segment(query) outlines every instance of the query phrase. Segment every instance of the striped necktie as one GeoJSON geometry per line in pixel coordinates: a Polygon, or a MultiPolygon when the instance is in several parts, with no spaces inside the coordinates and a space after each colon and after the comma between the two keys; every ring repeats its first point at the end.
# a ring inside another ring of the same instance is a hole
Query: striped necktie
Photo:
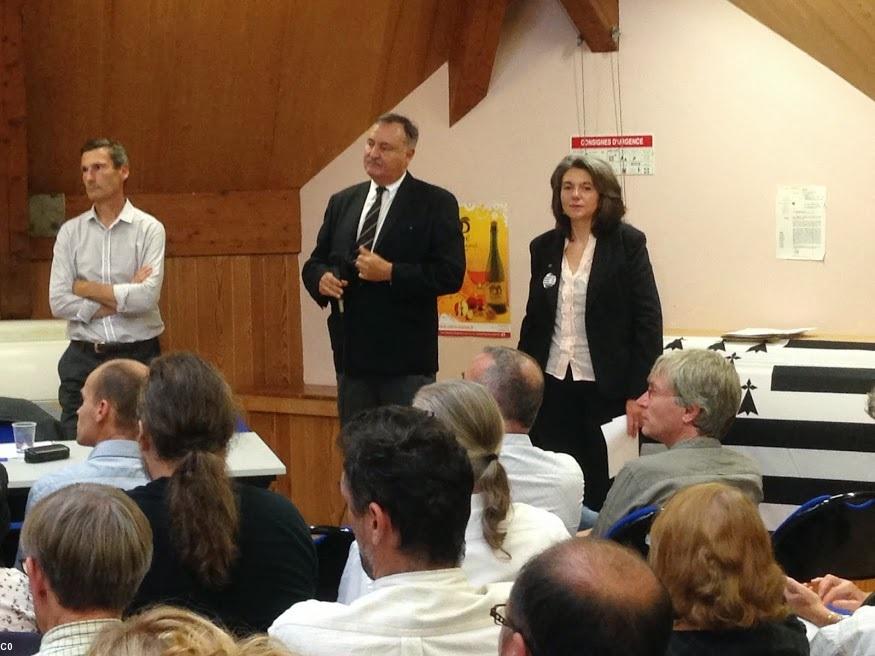
{"type": "Polygon", "coordinates": [[[355,244],[356,252],[361,245],[370,250],[372,249],[377,228],[380,213],[382,196],[387,189],[381,185],[376,188],[376,198],[367,213],[359,236],[355,244]]]}

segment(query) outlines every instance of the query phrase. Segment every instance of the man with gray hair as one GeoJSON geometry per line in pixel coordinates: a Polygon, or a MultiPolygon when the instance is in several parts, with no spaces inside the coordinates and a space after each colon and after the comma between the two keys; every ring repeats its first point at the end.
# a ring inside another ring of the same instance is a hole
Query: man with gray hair
{"type": "Polygon", "coordinates": [[[164,328],[158,305],[164,274],[165,232],[163,225],[154,217],[133,206],[125,193],[125,183],[130,173],[128,156],[122,143],[103,138],[88,140],[81,149],[81,173],[86,194],[93,205],[88,211],[65,222],[61,227],[55,240],[49,288],[49,298],[52,315],[67,320],[67,333],[70,343],[57,365],[60,382],[58,399],[62,409],[61,423],[67,439],[76,438],[77,410],[82,403],[81,390],[88,375],[103,362],[118,357],[131,358],[147,364],[160,353],[158,337],[164,328]]]}
{"type": "Polygon", "coordinates": [[[38,656],[79,656],[85,654],[95,636],[106,626],[120,621],[123,612],[131,602],[150,565],[152,556],[152,532],[148,521],[138,507],[126,494],[115,488],[89,483],[67,486],[47,496],[34,506],[25,521],[21,536],[25,571],[28,575],[37,624],[43,635],[38,656]]]}
{"type": "Polygon", "coordinates": [[[491,346],[483,349],[472,361],[465,373],[465,379],[484,385],[496,401],[504,420],[505,432],[499,459],[508,476],[513,500],[552,512],[562,520],[571,536],[577,532],[581,516],[584,481],[581,467],[573,457],[567,454],[543,450],[533,445],[528,434],[539,410],[543,396],[544,380],[541,368],[530,355],[512,348],[491,346]]]}
{"type": "Polygon", "coordinates": [[[759,465],[750,458],[721,445],[720,441],[731,425],[739,408],[741,393],[740,381],[734,367],[727,359],[713,351],[695,349],[675,351],[664,354],[655,363],[648,378],[648,389],[636,400],[642,411],[642,433],[668,447],[667,451],[641,457],[623,467],[610,490],[593,530],[594,535],[605,535],[614,523],[632,510],[652,504],[661,504],[680,488],[699,483],[717,481],[737,486],[758,504],[762,499],[762,477],[759,465]]]}

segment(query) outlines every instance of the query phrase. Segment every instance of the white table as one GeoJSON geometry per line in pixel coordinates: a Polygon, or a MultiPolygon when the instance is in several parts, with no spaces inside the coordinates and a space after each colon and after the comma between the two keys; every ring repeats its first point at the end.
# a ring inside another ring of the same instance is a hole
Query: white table
{"type": "MultiPolygon", "coordinates": [[[[227,459],[229,472],[233,478],[272,478],[286,473],[286,468],[282,462],[255,432],[237,433],[232,439],[227,459]]],[[[62,443],[70,447],[70,458],[62,460],[40,463],[25,463],[23,459],[13,458],[3,463],[8,473],[10,490],[28,490],[36,480],[45,475],[86,459],[92,448],[83,446],[71,441],[62,443]]]]}

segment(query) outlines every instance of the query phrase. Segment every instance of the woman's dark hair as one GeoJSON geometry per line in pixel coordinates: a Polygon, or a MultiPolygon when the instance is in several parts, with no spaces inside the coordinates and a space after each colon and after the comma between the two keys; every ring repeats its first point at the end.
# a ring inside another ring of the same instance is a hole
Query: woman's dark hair
{"type": "Polygon", "coordinates": [[[599,204],[592,223],[591,232],[597,238],[609,233],[620,223],[626,211],[622,198],[620,185],[609,164],[599,159],[583,156],[568,156],[561,160],[551,176],[552,200],[551,204],[558,230],[567,238],[572,239],[570,220],[562,209],[561,192],[563,177],[572,168],[578,168],[588,172],[599,195],[599,204]]]}
{"type": "Polygon", "coordinates": [[[239,516],[235,493],[226,471],[225,453],[234,429],[237,413],[230,389],[220,373],[210,364],[192,353],[179,352],[162,356],[152,361],[149,373],[140,394],[139,413],[144,432],[150,439],[159,459],[177,464],[168,484],[167,496],[171,539],[183,563],[190,567],[204,585],[216,589],[227,583],[231,566],[237,555],[239,516]]]}

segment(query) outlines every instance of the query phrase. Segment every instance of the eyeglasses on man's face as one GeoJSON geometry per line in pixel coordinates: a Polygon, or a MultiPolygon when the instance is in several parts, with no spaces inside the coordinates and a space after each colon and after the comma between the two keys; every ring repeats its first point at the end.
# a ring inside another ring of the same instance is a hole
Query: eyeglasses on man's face
{"type": "Polygon", "coordinates": [[[514,628],[506,616],[506,611],[505,611],[507,604],[502,603],[494,606],[490,609],[490,615],[493,619],[495,624],[501,626],[505,626],[513,630],[514,628]]]}
{"type": "Polygon", "coordinates": [[[490,614],[495,624],[502,627],[506,627],[511,631],[520,634],[525,642],[531,656],[539,656],[539,651],[534,644],[530,636],[526,636],[519,628],[514,625],[508,617],[506,609],[507,605],[506,603],[494,605],[490,610],[490,614]]]}

